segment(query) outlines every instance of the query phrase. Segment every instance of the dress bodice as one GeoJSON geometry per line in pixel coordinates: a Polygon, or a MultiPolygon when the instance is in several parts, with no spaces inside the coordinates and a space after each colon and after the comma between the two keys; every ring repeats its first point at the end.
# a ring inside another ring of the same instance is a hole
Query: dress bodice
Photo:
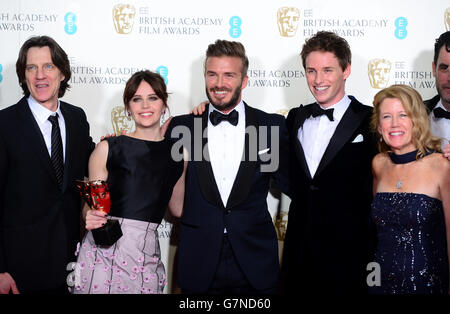
{"type": "Polygon", "coordinates": [[[376,194],[372,204],[372,211],[371,215],[377,229],[378,244],[377,245],[376,260],[381,266],[381,287],[374,287],[369,290],[373,293],[403,294],[416,293],[447,293],[448,289],[449,273],[445,222],[442,201],[423,194],[411,193],[390,193],[386,192],[376,194]]]}
{"type": "Polygon", "coordinates": [[[109,149],[107,163],[108,177],[107,181],[110,187],[111,207],[110,215],[114,216],[145,221],[159,224],[163,218],[175,184],[183,171],[183,161],[174,161],[171,155],[172,142],[167,137],[161,141],[149,141],[123,136],[108,138],[109,149]]]}

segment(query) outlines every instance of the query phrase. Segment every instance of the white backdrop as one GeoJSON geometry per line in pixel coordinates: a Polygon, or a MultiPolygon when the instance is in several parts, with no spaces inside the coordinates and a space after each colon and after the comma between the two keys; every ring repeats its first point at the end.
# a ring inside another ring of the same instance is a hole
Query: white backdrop
{"type": "MultiPolygon", "coordinates": [[[[245,45],[250,62],[248,87],[243,92],[245,102],[266,111],[286,114],[290,108],[313,101],[306,84],[299,54],[304,41],[319,30],[330,30],[347,39],[352,49],[352,73],[347,82],[347,93],[370,105],[374,95],[379,89],[395,83],[409,84],[417,89],[425,100],[437,94],[431,70],[434,40],[449,27],[450,4],[443,0],[414,1],[410,0],[387,0],[367,1],[353,0],[291,1],[196,0],[100,1],[84,0],[73,1],[41,0],[2,0],[0,4],[0,110],[15,103],[23,96],[15,72],[15,64],[20,46],[32,35],[48,35],[54,38],[69,55],[72,68],[71,88],[62,100],[83,107],[88,117],[92,137],[97,141],[103,135],[129,126],[123,125],[122,94],[125,83],[132,73],[144,68],[160,72],[165,77],[169,92],[169,106],[173,115],[185,114],[196,104],[205,99],[203,72],[204,53],[208,45],[218,39],[237,40],[245,45]]],[[[169,286],[166,291],[173,291],[170,279],[175,246],[169,244],[172,225],[164,221],[159,231],[163,257],[169,276],[169,286]]],[[[270,209],[279,231],[281,248],[289,199],[282,197],[281,206],[276,198],[269,196],[270,209]],[[278,222],[275,214],[279,206],[282,211],[278,222]]]]}

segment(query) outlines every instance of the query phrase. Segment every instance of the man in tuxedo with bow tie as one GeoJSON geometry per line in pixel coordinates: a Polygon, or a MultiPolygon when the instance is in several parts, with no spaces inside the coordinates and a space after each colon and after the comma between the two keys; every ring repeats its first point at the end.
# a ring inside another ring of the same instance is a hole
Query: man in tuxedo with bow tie
{"type": "Polygon", "coordinates": [[[330,294],[366,291],[366,266],[369,260],[369,216],[372,191],[371,161],[376,151],[369,127],[372,108],[361,103],[354,97],[346,94],[345,83],[351,72],[351,50],[346,40],[330,32],[319,32],[304,44],[301,55],[308,86],[316,102],[293,109],[288,113],[287,123],[290,139],[290,171],[291,201],[282,262],[282,272],[283,292],[287,294],[316,293],[326,293],[330,294]]]}
{"type": "Polygon", "coordinates": [[[436,40],[434,48],[434,57],[432,65],[433,75],[435,78],[438,95],[424,102],[429,111],[431,130],[434,135],[442,139],[442,148],[447,157],[450,159],[450,30],[444,33],[436,40]]]}
{"type": "MultiPolygon", "coordinates": [[[[204,66],[206,93],[211,105],[200,116],[188,115],[173,117],[167,132],[173,137],[179,136],[189,154],[185,176],[185,193],[178,250],[178,283],[183,293],[226,294],[244,294],[273,293],[277,291],[279,279],[279,261],[277,235],[266,201],[272,179],[283,192],[288,193],[288,136],[284,118],[280,115],[266,113],[250,106],[242,100],[242,91],[247,85],[248,59],[243,45],[238,42],[219,40],[208,46],[204,66]]],[[[174,190],[174,194],[181,195],[178,184],[174,190]]]]}
{"type": "Polygon", "coordinates": [[[18,103],[0,111],[0,293],[67,293],[66,278],[68,274],[66,268],[69,262],[73,261],[77,243],[80,239],[80,217],[81,205],[80,196],[75,185],[75,180],[82,180],[87,173],[88,157],[95,146],[89,134],[89,127],[84,110],[59,100],[65,94],[71,75],[70,65],[66,52],[49,36],[35,36],[27,40],[21,47],[16,65],[16,70],[24,96],[18,103]]]}

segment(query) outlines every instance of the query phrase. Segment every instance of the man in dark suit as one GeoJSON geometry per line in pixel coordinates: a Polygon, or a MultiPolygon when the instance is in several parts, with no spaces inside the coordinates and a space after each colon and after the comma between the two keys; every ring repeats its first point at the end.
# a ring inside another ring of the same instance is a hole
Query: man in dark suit
{"type": "Polygon", "coordinates": [[[71,74],[69,61],[65,52],[52,38],[45,36],[36,36],[27,40],[21,48],[16,65],[17,75],[25,96],[16,104],[0,111],[0,293],[16,292],[25,293],[66,293],[67,264],[74,259],[74,254],[80,235],[80,197],[75,186],[75,180],[81,180],[87,172],[87,162],[94,145],[89,134],[89,127],[84,110],[59,100],[67,89],[71,74]]]}
{"type": "Polygon", "coordinates": [[[301,54],[308,86],[317,102],[293,109],[288,113],[287,123],[290,139],[291,167],[290,171],[291,201],[282,265],[283,292],[287,294],[314,293],[331,293],[364,292],[366,288],[366,266],[368,262],[369,234],[369,216],[372,191],[371,161],[375,153],[375,147],[369,127],[372,108],[362,104],[355,98],[346,94],[345,83],[351,72],[351,52],[348,43],[342,38],[331,32],[320,32],[305,42],[301,54]]]}
{"type": "Polygon", "coordinates": [[[178,250],[178,281],[183,293],[231,294],[252,293],[273,293],[278,289],[279,271],[279,261],[277,236],[266,201],[271,179],[275,180],[281,191],[288,192],[288,151],[288,136],[283,116],[275,114],[269,114],[251,107],[241,100],[241,94],[247,83],[248,60],[242,43],[219,40],[209,46],[206,53],[205,74],[206,91],[210,104],[201,116],[185,115],[172,118],[168,132],[180,140],[187,149],[189,156],[186,170],[184,208],[181,220],[180,238],[178,250]]]}
{"type": "Polygon", "coordinates": [[[433,75],[435,78],[438,95],[424,102],[429,111],[431,130],[434,135],[442,139],[442,147],[448,158],[450,158],[450,30],[444,33],[436,40],[434,48],[434,57],[432,65],[433,75]]]}

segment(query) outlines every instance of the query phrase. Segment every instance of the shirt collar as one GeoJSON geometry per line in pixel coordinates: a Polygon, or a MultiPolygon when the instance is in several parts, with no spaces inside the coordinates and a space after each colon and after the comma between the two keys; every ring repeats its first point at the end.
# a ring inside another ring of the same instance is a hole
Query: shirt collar
{"type": "MultiPolygon", "coordinates": [[[[27,100],[31,111],[39,123],[41,124],[48,120],[48,117],[55,114],[56,113],[48,109],[40,104],[30,95],[27,100]]],[[[62,114],[60,108],[60,102],[58,98],[58,106],[56,112],[61,118],[62,114]]]]}
{"type": "MultiPolygon", "coordinates": [[[[239,114],[240,117],[244,112],[245,114],[245,107],[242,99],[230,112],[233,110],[236,110],[239,114]]],[[[214,110],[219,111],[212,105],[210,105],[209,108],[209,112],[208,114],[212,112],[214,110]]]]}
{"type": "Polygon", "coordinates": [[[433,110],[440,107],[441,108],[445,110],[446,111],[447,111],[445,107],[443,106],[442,101],[440,98],[438,102],[436,105],[433,109],[433,110]]]}
{"type": "Polygon", "coordinates": [[[326,108],[323,108],[323,107],[319,105],[321,108],[326,110],[329,109],[334,109],[333,113],[333,117],[335,121],[340,121],[342,117],[346,111],[351,102],[351,100],[346,93],[343,98],[340,101],[333,105],[326,108]]]}

